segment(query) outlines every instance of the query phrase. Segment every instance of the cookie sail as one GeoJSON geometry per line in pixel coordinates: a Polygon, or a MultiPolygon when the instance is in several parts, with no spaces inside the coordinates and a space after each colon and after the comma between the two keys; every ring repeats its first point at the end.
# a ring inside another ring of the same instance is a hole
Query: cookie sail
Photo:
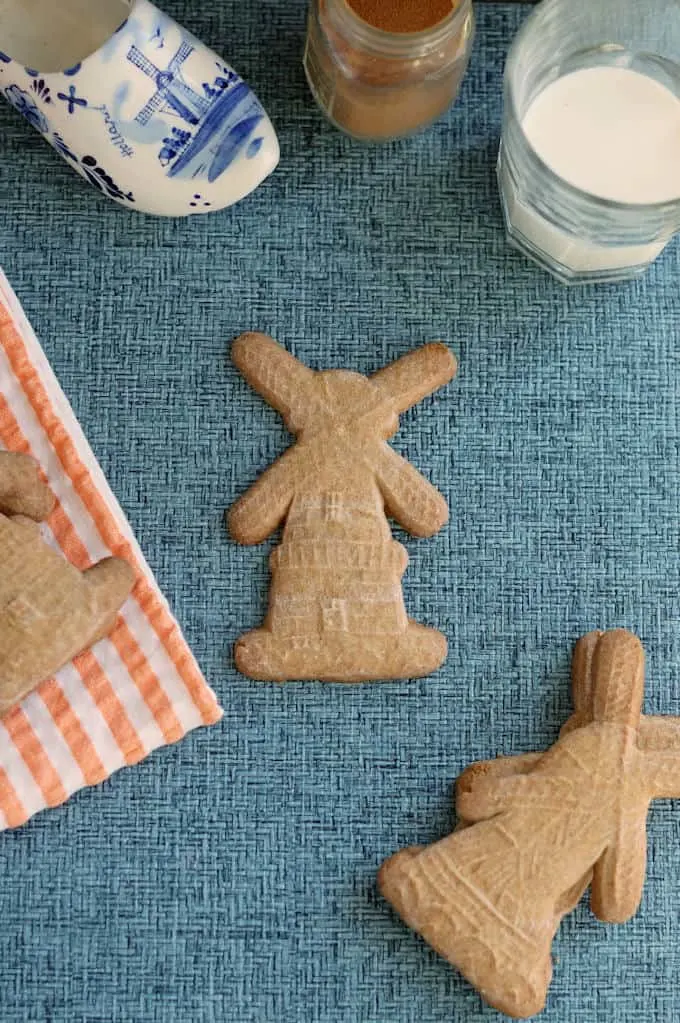
{"type": "Polygon", "coordinates": [[[457,363],[446,347],[435,343],[410,354],[370,378],[346,371],[313,372],[270,338],[250,333],[234,342],[233,359],[248,383],[279,411],[298,442],[273,464],[232,508],[228,518],[230,533],[240,544],[261,543],[283,523],[282,541],[269,560],[272,577],[268,614],[264,626],[242,637],[236,644],[236,667],[254,679],[281,681],[300,679],[353,682],[423,676],[438,668],[446,657],[447,645],[442,633],[409,620],[400,583],[409,561],[405,548],[392,539],[387,514],[415,536],[432,536],[448,521],[448,510],[443,496],[385,442],[398,429],[398,415],[454,377],[457,363]]]}

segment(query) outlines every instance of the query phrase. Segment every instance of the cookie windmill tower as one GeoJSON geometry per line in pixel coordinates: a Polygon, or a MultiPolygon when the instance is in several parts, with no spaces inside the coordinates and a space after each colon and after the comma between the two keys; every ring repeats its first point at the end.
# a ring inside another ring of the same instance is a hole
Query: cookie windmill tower
{"type": "Polygon", "coordinates": [[[229,516],[230,533],[241,544],[264,542],[283,522],[282,544],[271,555],[272,582],[268,615],[263,627],[242,637],[236,645],[236,667],[250,677],[266,680],[315,679],[347,682],[423,676],[438,668],[447,654],[444,635],[407,618],[400,581],[408,563],[407,551],[391,535],[387,514],[415,536],[432,536],[448,521],[448,510],[443,496],[385,442],[398,430],[398,415],[453,378],[457,362],[445,346],[432,343],[406,356],[369,378],[349,371],[312,372],[266,335],[248,334],[234,342],[233,359],[247,381],[281,414],[298,442],[273,464],[233,507],[229,516]]]}

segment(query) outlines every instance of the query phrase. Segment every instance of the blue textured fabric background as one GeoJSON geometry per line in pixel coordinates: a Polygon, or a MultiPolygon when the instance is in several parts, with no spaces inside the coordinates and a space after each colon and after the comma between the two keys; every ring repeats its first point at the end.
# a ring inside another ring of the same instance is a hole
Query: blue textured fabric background
{"type": "MultiPolygon", "coordinates": [[[[446,118],[417,139],[373,149],[354,144],[326,125],[308,97],[300,62],[305,20],[304,2],[167,0],[166,10],[231,60],[257,89],[279,129],[283,153],[279,171],[254,196],[231,211],[181,223],[121,211],[78,180],[13,111],[1,105],[0,258],[226,714],[222,725],[198,732],[14,833],[0,835],[0,1023],[470,1023],[495,1018],[465,982],[399,922],[374,891],[380,861],[404,844],[436,840],[452,829],[451,782],[474,758],[546,747],[569,712],[568,673],[571,644],[588,629],[623,625],[640,632],[648,653],[647,709],[680,715],[680,357],[680,247],[673,245],[642,282],[568,291],[509,249],[504,240],[493,168],[499,133],[503,55],[527,8],[508,5],[482,7],[473,59],[460,102],[446,118]],[[445,668],[422,682],[347,688],[309,684],[281,688],[248,682],[233,670],[230,644],[264,615],[268,547],[235,547],[223,528],[223,511],[284,448],[288,440],[278,419],[239,377],[227,358],[229,340],[250,327],[270,332],[315,367],[346,367],[369,372],[421,342],[442,337],[460,356],[460,375],[449,388],[404,417],[396,445],[448,496],[451,524],[433,541],[404,540],[413,559],[404,586],[410,613],[445,630],[452,648],[445,668]]],[[[648,881],[640,914],[625,928],[599,925],[583,905],[564,925],[555,944],[556,968],[545,1023],[680,1021],[680,805],[663,803],[650,816],[648,881]]]]}

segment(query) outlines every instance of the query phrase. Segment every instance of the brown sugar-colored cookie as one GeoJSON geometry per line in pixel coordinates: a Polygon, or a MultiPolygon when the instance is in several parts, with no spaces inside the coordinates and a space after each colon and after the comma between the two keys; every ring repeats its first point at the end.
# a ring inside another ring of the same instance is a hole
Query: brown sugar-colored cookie
{"type": "Polygon", "coordinates": [[[448,510],[444,497],[386,442],[398,429],[398,415],[452,379],[458,364],[443,344],[430,344],[403,357],[369,378],[350,371],[312,372],[268,336],[248,333],[235,341],[232,351],[234,361],[249,384],[280,414],[298,442],[273,464],[232,508],[227,521],[234,540],[247,545],[262,542],[283,523],[282,543],[272,554],[269,610],[264,626],[240,638],[235,647],[237,669],[251,678],[276,681],[311,679],[346,682],[415,677],[429,674],[445,660],[447,645],[443,634],[408,619],[400,581],[409,561],[405,548],[391,537],[388,514],[414,536],[432,536],[448,521],[448,510]]]}
{"type": "Polygon", "coordinates": [[[119,610],[131,591],[134,581],[134,571],[126,562],[116,558],[106,559],[82,574],[43,541],[37,523],[50,514],[54,501],[49,489],[40,479],[36,464],[26,456],[0,451],[0,716],[76,655],[102,638],[112,629],[119,610]]]}
{"type": "Polygon", "coordinates": [[[36,462],[27,455],[11,452],[1,451],[0,456],[0,513],[9,516],[21,516],[39,522],[46,520],[54,507],[55,499],[50,489],[41,479],[36,462]]]}
{"type": "Polygon", "coordinates": [[[378,882],[381,891],[407,924],[423,936],[441,955],[458,968],[492,1006],[514,1017],[528,1017],[542,1010],[552,975],[551,944],[559,923],[591,883],[591,908],[602,921],[624,922],[636,912],[642,895],[646,863],[646,817],[651,800],[680,795],[680,723],[675,719],[644,718],[641,714],[644,679],[644,654],[638,638],[622,630],[583,637],[575,651],[573,678],[575,711],[556,744],[545,754],[532,754],[474,765],[459,778],[455,803],[464,824],[455,833],[430,847],[401,850],[381,867],[378,882]]]}

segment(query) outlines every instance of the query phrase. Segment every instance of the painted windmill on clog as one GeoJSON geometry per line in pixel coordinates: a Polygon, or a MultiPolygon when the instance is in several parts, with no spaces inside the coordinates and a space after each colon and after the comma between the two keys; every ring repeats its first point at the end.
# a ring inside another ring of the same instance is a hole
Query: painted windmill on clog
{"type": "Polygon", "coordinates": [[[259,544],[284,523],[282,542],[270,557],[272,580],[268,615],[263,627],[244,636],[236,643],[236,665],[241,672],[255,679],[281,681],[299,679],[354,682],[423,676],[437,669],[446,657],[447,645],[443,634],[408,619],[400,581],[409,561],[405,548],[391,537],[388,514],[414,536],[432,536],[448,521],[448,506],[440,493],[385,442],[397,432],[399,415],[453,378],[457,361],[443,344],[431,344],[409,354],[369,378],[350,371],[313,372],[266,335],[248,334],[234,342],[232,358],[247,381],[280,413],[298,442],[267,470],[231,510],[228,522],[233,538],[243,544],[259,544]]]}
{"type": "MultiPolygon", "coordinates": [[[[173,125],[168,136],[163,139],[163,147],[159,159],[170,177],[187,177],[206,170],[209,182],[214,182],[231,165],[260,124],[266,120],[266,115],[258,100],[236,73],[225,65],[215,64],[222,71],[214,76],[212,83],[204,82],[200,93],[183,72],[183,65],[195,53],[196,45],[184,38],[165,68],[160,67],[133,43],[127,54],[127,60],[154,83],[154,91],[133,119],[139,126],[146,127],[161,111],[185,124],[185,128],[173,125]]],[[[252,140],[257,149],[263,143],[261,138],[252,140]]]]}

